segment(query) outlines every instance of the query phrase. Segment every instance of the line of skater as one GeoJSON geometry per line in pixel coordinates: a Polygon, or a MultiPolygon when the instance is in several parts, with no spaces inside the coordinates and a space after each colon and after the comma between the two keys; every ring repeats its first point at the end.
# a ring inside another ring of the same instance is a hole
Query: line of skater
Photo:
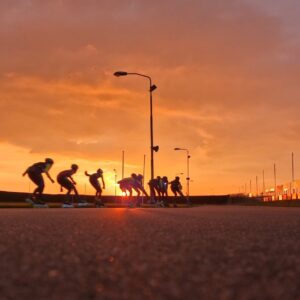
{"type": "MultiPolygon", "coordinates": [[[[44,162],[40,162],[36,163],[29,167],[27,169],[23,174],[23,176],[27,175],[30,179],[36,186],[33,192],[34,193],[24,200],[34,207],[49,207],[43,200],[43,193],[45,186],[43,175],[44,173],[52,183],[55,183],[51,176],[49,172],[54,163],[53,159],[47,157],[44,162]]],[[[57,176],[57,182],[59,183],[61,193],[65,188],[66,192],[66,197],[62,205],[63,208],[74,208],[74,199],[78,207],[85,207],[90,206],[88,202],[80,198],[73,175],[77,172],[79,168],[77,164],[72,164],[70,169],[64,170],[60,172],[57,176]]],[[[90,174],[85,170],[85,174],[89,179],[90,184],[95,188],[95,194],[94,203],[96,207],[105,207],[101,199],[102,189],[105,189],[105,183],[102,169],[98,169],[94,174],[90,174]],[[100,178],[102,182],[102,188],[99,180],[100,178]]]]}
{"type": "MultiPolygon", "coordinates": [[[[180,178],[177,175],[174,180],[169,182],[166,176],[162,177],[158,176],[154,179],[148,182],[151,198],[149,196],[144,187],[143,181],[144,179],[142,175],[133,173],[130,177],[121,179],[118,183],[121,190],[128,198],[130,207],[141,206],[142,199],[145,197],[149,199],[148,203],[163,207],[170,207],[168,192],[169,185],[175,197],[173,197],[173,206],[177,208],[177,198],[180,197],[189,205],[189,200],[182,194],[182,186],[180,182],[180,178]],[[133,198],[133,190],[137,193],[133,198]]],[[[43,172],[47,176],[52,183],[55,183],[49,172],[55,162],[50,158],[46,158],[44,162],[38,162],[27,168],[27,169],[23,174],[23,176],[27,175],[36,186],[32,195],[24,200],[34,207],[48,207],[46,203],[43,200],[43,193],[45,185],[43,176],[43,172]]],[[[79,168],[77,164],[72,164],[70,169],[61,171],[57,176],[57,181],[60,185],[61,191],[66,190],[66,197],[62,206],[64,208],[74,208],[74,199],[78,207],[85,207],[90,206],[88,202],[80,198],[73,175],[77,172],[79,168]]],[[[105,183],[102,169],[99,168],[96,172],[91,174],[85,171],[85,175],[89,177],[89,181],[95,190],[94,206],[100,208],[105,206],[101,198],[103,189],[105,189],[105,183]],[[102,185],[100,184],[100,178],[102,185]]]]}
{"type": "Polygon", "coordinates": [[[129,205],[132,206],[140,207],[144,195],[148,199],[148,203],[163,207],[169,207],[171,203],[169,198],[168,191],[169,185],[171,190],[174,195],[173,200],[173,207],[177,207],[177,199],[179,198],[184,201],[185,201],[188,206],[190,205],[189,200],[182,192],[182,186],[180,182],[180,177],[176,176],[174,180],[170,181],[168,179],[166,176],[158,176],[155,178],[150,180],[148,183],[150,191],[151,198],[146,191],[143,184],[143,176],[140,174],[136,174],[134,173],[130,176],[118,181],[121,190],[129,199],[129,205]],[[136,193],[136,197],[133,197],[133,189],[136,193]]]}

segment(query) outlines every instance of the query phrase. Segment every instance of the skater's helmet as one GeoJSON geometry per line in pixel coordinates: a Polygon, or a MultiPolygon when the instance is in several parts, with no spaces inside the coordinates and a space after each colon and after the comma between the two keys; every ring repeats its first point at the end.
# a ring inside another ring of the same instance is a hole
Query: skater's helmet
{"type": "Polygon", "coordinates": [[[72,170],[77,171],[79,167],[78,166],[77,164],[72,164],[71,167],[72,170]]]}
{"type": "Polygon", "coordinates": [[[142,174],[138,174],[137,177],[140,181],[141,180],[143,179],[143,175],[142,174]]]}
{"type": "Polygon", "coordinates": [[[178,176],[176,176],[175,179],[178,180],[181,178],[178,176]]]}
{"type": "Polygon", "coordinates": [[[131,176],[133,178],[137,178],[137,175],[134,173],[132,173],[131,176]]]}
{"type": "Polygon", "coordinates": [[[103,171],[100,167],[97,171],[98,174],[103,174],[103,171]]]}
{"type": "Polygon", "coordinates": [[[50,158],[46,158],[45,161],[47,164],[52,164],[50,165],[54,164],[54,163],[53,159],[50,158]]]}

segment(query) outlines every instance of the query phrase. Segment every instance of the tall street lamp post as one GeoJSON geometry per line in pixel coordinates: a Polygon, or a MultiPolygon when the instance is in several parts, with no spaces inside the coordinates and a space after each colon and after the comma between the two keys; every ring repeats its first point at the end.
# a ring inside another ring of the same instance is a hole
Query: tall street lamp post
{"type": "Polygon", "coordinates": [[[189,202],[189,184],[190,180],[189,173],[189,162],[191,155],[190,157],[189,150],[185,148],[174,148],[175,151],[186,151],[187,167],[187,179],[186,177],[187,185],[187,199],[189,202]]]}
{"type": "MultiPolygon", "coordinates": [[[[148,79],[149,81],[150,104],[150,140],[151,160],[151,180],[155,179],[154,178],[154,150],[156,153],[159,149],[159,146],[154,146],[153,137],[153,119],[152,92],[157,88],[153,83],[152,85],[152,80],[150,76],[134,72],[117,71],[113,74],[117,77],[130,75],[134,75],[143,77],[148,79]]],[[[154,197],[153,193],[151,190],[153,189],[150,189],[150,196],[152,200],[154,197]]]]}

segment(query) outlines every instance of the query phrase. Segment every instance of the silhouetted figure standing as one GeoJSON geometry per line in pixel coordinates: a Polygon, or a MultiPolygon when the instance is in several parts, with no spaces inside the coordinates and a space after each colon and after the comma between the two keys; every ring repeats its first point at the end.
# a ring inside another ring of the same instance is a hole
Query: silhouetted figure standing
{"type": "Polygon", "coordinates": [[[175,197],[174,196],[174,201],[173,203],[174,207],[177,207],[177,195],[179,194],[181,198],[182,198],[187,201],[186,197],[183,195],[182,190],[182,186],[180,182],[180,179],[177,175],[174,180],[170,182],[171,191],[173,192],[175,197]]]}
{"type": "Polygon", "coordinates": [[[156,177],[158,178],[151,179],[148,183],[150,190],[150,195],[151,193],[154,197],[155,203],[158,204],[160,199],[161,199],[160,183],[161,177],[159,176],[156,177]]]}
{"type": "Polygon", "coordinates": [[[50,158],[46,158],[44,162],[39,162],[34,164],[28,168],[27,169],[23,174],[24,177],[27,174],[32,182],[37,185],[37,186],[33,193],[31,197],[27,198],[25,201],[33,205],[33,206],[42,207],[47,207],[47,203],[46,205],[42,200],[42,196],[44,189],[45,186],[44,181],[42,174],[45,173],[52,183],[56,182],[50,177],[49,171],[55,162],[50,158]]]}
{"type": "Polygon", "coordinates": [[[137,195],[136,198],[137,196],[136,206],[140,206],[141,204],[141,197],[140,199],[141,193],[147,197],[148,197],[148,195],[146,191],[143,186],[142,181],[143,183],[143,175],[139,174],[137,176],[134,172],[132,175],[131,173],[131,178],[133,179],[132,184],[132,188],[136,191],[137,195]]]}
{"type": "Polygon", "coordinates": [[[168,184],[169,186],[168,178],[165,176],[163,176],[162,179],[161,191],[161,195],[164,197],[168,197],[168,184]]]}
{"type": "Polygon", "coordinates": [[[72,176],[76,173],[78,169],[78,165],[76,164],[72,164],[70,169],[62,171],[57,175],[57,181],[61,186],[61,191],[62,191],[64,187],[67,191],[66,196],[67,194],[68,198],[63,204],[63,208],[72,208],[74,207],[73,202],[71,198],[71,192],[74,191],[75,197],[79,204],[78,198],[79,198],[78,192],[75,186],[76,184],[72,176]]]}
{"type": "Polygon", "coordinates": [[[104,203],[103,203],[101,198],[102,194],[102,189],[103,187],[104,190],[105,188],[105,183],[103,175],[103,171],[102,169],[98,169],[96,173],[90,174],[89,174],[86,170],[85,175],[89,177],[89,181],[96,191],[95,198],[95,206],[98,207],[104,207],[104,203]],[[102,188],[101,186],[99,180],[100,177],[102,182],[102,188]]]}
{"type": "Polygon", "coordinates": [[[161,200],[162,194],[163,184],[161,176],[157,176],[156,180],[157,180],[156,190],[160,200],[161,200]]]}
{"type": "Polygon", "coordinates": [[[153,199],[150,199],[150,203],[156,203],[156,194],[155,190],[156,180],[154,177],[154,179],[150,179],[148,183],[150,191],[150,195],[154,196],[153,197],[153,199]]]}

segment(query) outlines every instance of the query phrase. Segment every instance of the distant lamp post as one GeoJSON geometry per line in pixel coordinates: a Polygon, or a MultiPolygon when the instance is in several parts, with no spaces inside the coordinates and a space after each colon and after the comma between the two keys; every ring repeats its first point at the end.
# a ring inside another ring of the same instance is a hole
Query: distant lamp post
{"type": "Polygon", "coordinates": [[[275,162],[273,168],[275,169],[273,170],[274,174],[274,199],[276,202],[277,198],[277,173],[276,164],[275,162]]]}
{"type": "MultiPolygon", "coordinates": [[[[150,139],[151,159],[151,180],[155,179],[154,178],[154,151],[158,153],[159,147],[160,146],[154,146],[153,137],[153,119],[152,92],[157,88],[156,85],[152,84],[152,80],[150,76],[138,73],[132,72],[118,71],[114,73],[114,76],[118,77],[130,75],[134,75],[143,77],[148,79],[149,81],[150,104],[150,139]]],[[[150,196],[152,200],[154,197],[153,193],[150,189],[150,196]]]]}
{"type": "Polygon", "coordinates": [[[189,150],[185,148],[179,148],[177,147],[173,149],[176,151],[186,151],[187,167],[187,175],[186,179],[187,183],[187,198],[189,202],[189,185],[190,181],[189,172],[189,162],[191,155],[190,157],[189,150]]]}
{"type": "Polygon", "coordinates": [[[116,198],[116,194],[117,182],[117,173],[116,169],[113,169],[114,173],[115,188],[115,196],[116,198]]]}

